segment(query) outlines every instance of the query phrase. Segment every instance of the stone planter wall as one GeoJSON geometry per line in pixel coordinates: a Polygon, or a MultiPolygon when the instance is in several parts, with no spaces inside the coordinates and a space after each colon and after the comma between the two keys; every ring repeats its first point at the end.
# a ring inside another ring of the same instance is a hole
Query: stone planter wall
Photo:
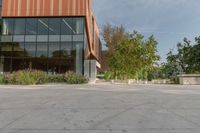
{"type": "Polygon", "coordinates": [[[130,80],[111,80],[111,83],[114,84],[130,84],[128,85],[133,84],[148,84],[148,81],[147,80],[141,81],[143,80],[137,80],[139,81],[132,79],[128,79],[130,80]]]}
{"type": "Polygon", "coordinates": [[[200,85],[200,74],[186,74],[182,75],[179,75],[180,84],[183,85],[200,85]]]}
{"type": "Polygon", "coordinates": [[[157,80],[152,80],[151,83],[154,84],[173,84],[172,80],[171,82],[170,79],[159,79],[157,80]]]}

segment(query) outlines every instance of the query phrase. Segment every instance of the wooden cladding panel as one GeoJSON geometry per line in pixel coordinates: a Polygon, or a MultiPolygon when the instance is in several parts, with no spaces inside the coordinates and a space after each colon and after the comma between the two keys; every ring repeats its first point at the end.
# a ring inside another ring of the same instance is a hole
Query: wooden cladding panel
{"type": "Polygon", "coordinates": [[[86,16],[86,6],[89,0],[3,0],[3,5],[2,16],[5,17],[26,17],[45,16],[86,16]]]}

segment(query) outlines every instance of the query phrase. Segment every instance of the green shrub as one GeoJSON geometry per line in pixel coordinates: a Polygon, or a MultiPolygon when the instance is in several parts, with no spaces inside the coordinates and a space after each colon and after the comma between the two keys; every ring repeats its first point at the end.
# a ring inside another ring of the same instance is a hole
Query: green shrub
{"type": "Polygon", "coordinates": [[[174,84],[179,84],[180,83],[179,78],[180,77],[175,76],[177,77],[171,77],[170,81],[171,80],[174,84]]]}
{"type": "Polygon", "coordinates": [[[30,76],[33,77],[34,81],[35,79],[35,84],[43,84],[48,82],[48,77],[46,73],[42,71],[34,70],[30,72],[30,76]]]}
{"type": "Polygon", "coordinates": [[[2,80],[4,84],[13,84],[14,81],[13,74],[6,74],[8,75],[4,75],[2,80]]]}
{"type": "Polygon", "coordinates": [[[3,84],[3,75],[0,74],[0,84],[3,84]]]}
{"type": "Polygon", "coordinates": [[[83,84],[88,82],[88,78],[87,80],[84,76],[74,73],[75,72],[67,72],[66,74],[65,72],[64,79],[65,83],[70,84],[83,84]]]}
{"type": "Polygon", "coordinates": [[[64,79],[64,75],[48,75],[48,82],[51,83],[64,83],[65,82],[64,79]]]}
{"type": "Polygon", "coordinates": [[[83,84],[88,82],[88,81],[84,76],[76,74],[77,73],[71,72],[67,72],[66,74],[58,75],[47,75],[45,72],[36,70],[20,70],[22,71],[13,72],[12,74],[8,74],[3,76],[0,75],[0,84],[2,83],[6,84],[21,85],[32,85],[48,83],[58,83],[75,84],[83,84]]]}
{"type": "Polygon", "coordinates": [[[35,70],[22,70],[24,71],[20,71],[14,72],[11,74],[4,75],[3,80],[4,83],[7,84],[22,85],[30,85],[43,84],[47,82],[47,77],[46,73],[41,71],[35,70]]]}
{"type": "Polygon", "coordinates": [[[104,77],[102,77],[106,80],[108,80],[112,79],[112,73],[108,71],[107,70],[104,74],[104,77]]]}
{"type": "Polygon", "coordinates": [[[73,72],[67,72],[67,73],[60,75],[49,75],[48,78],[48,82],[51,83],[59,83],[74,84],[83,84],[88,82],[88,81],[84,76],[77,74],[73,72]]]}

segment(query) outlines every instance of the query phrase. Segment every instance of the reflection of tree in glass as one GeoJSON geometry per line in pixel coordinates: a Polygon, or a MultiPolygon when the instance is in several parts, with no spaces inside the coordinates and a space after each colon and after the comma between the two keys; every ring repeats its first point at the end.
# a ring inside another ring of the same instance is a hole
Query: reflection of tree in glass
{"type": "Polygon", "coordinates": [[[40,54],[40,58],[47,58],[47,55],[46,57],[43,53],[41,56],[40,54]]]}
{"type": "Polygon", "coordinates": [[[71,54],[74,61],[76,60],[76,50],[72,50],[71,54]]]}
{"type": "Polygon", "coordinates": [[[2,23],[0,23],[0,33],[2,36],[2,23]]]}
{"type": "Polygon", "coordinates": [[[67,50],[60,50],[60,57],[63,58],[67,58],[69,55],[67,50]]]}
{"type": "Polygon", "coordinates": [[[60,56],[61,50],[57,50],[53,52],[52,53],[52,58],[59,58],[60,56]]]}
{"type": "Polygon", "coordinates": [[[12,50],[12,43],[2,43],[1,46],[1,52],[2,56],[8,56],[6,57],[11,56],[12,50]]]}
{"type": "Polygon", "coordinates": [[[59,58],[59,57],[63,58],[67,58],[71,56],[71,54],[72,56],[74,52],[72,51],[70,54],[69,51],[65,50],[56,50],[58,51],[54,51],[52,54],[52,58],[59,58]]]}
{"type": "Polygon", "coordinates": [[[28,54],[24,49],[24,44],[21,44],[17,42],[11,44],[13,44],[13,51],[12,56],[15,57],[23,57],[28,55],[28,54]]]}

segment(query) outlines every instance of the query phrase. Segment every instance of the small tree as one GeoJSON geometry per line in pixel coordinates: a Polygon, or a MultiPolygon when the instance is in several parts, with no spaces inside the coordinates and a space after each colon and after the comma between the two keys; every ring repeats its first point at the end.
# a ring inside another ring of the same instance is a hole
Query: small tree
{"type": "Polygon", "coordinates": [[[108,49],[107,55],[106,55],[108,59],[112,57],[115,52],[115,51],[117,47],[117,44],[118,46],[121,42],[121,41],[125,39],[128,35],[125,30],[125,29],[122,25],[120,26],[113,26],[109,24],[107,24],[103,27],[103,31],[102,35],[106,44],[106,46],[108,49]]]}
{"type": "Polygon", "coordinates": [[[153,37],[154,36],[150,37],[147,41],[144,41],[144,37],[139,33],[138,32],[134,32],[134,34],[132,34],[132,36],[126,38],[120,43],[116,46],[115,52],[110,58],[109,63],[110,69],[113,73],[113,76],[116,78],[127,79],[133,78],[137,78],[138,76],[136,75],[143,75],[139,77],[142,78],[147,78],[148,74],[148,71],[152,69],[153,67],[153,63],[160,58],[158,57],[160,56],[156,55],[157,49],[157,43],[153,37]]]}
{"type": "Polygon", "coordinates": [[[177,54],[173,54],[173,53],[171,50],[167,55],[167,62],[163,67],[163,74],[164,72],[166,76],[167,75],[168,78],[176,76],[183,73],[190,74],[200,73],[200,37],[196,37],[195,40],[196,43],[195,44],[191,44],[191,41],[190,41],[186,38],[183,39],[183,42],[177,44],[177,49],[178,53],[177,54]]]}

